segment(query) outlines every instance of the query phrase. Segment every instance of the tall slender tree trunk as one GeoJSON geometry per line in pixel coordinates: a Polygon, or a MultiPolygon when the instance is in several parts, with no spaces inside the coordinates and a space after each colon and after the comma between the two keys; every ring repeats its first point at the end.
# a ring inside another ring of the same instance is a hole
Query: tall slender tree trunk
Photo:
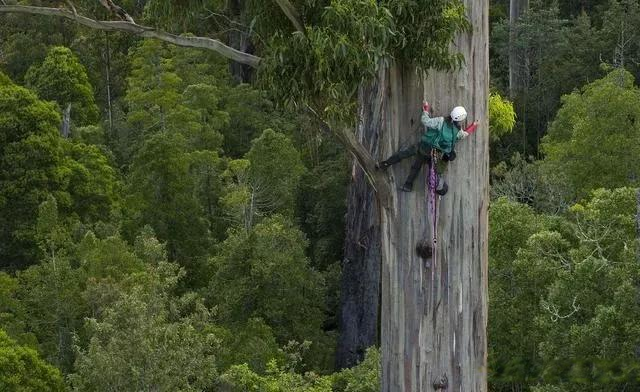
{"type": "Polygon", "coordinates": [[[64,138],[68,138],[70,137],[71,115],[71,111],[72,107],[71,103],[68,103],[63,111],[62,121],[60,131],[61,136],[64,138]]]}
{"type": "MultiPolygon", "coordinates": [[[[380,226],[377,201],[374,190],[360,166],[354,160],[351,181],[348,193],[348,209],[346,219],[346,234],[342,267],[341,297],[339,319],[340,331],[336,356],[336,364],[339,369],[354,366],[362,360],[366,349],[379,343],[380,269],[381,265],[380,250],[380,226]]],[[[360,122],[357,128],[357,138],[375,158],[379,155],[379,143],[382,127],[384,98],[387,92],[383,72],[376,81],[360,89],[359,94],[360,109],[359,114],[360,122]]]]}
{"type": "Polygon", "coordinates": [[[113,116],[112,105],[111,82],[111,54],[110,45],[109,32],[105,32],[105,50],[104,54],[105,66],[106,86],[107,98],[107,110],[108,124],[109,128],[108,133],[109,137],[113,137],[113,116]]]}
{"type": "MultiPolygon", "coordinates": [[[[228,44],[233,48],[246,53],[254,53],[254,47],[246,32],[238,29],[238,26],[231,26],[232,28],[228,35],[228,44]]],[[[233,61],[229,62],[231,76],[238,83],[246,83],[250,82],[253,76],[254,70],[252,67],[233,61]]],[[[246,0],[230,0],[228,4],[231,16],[231,20],[243,22],[244,16],[246,4],[246,0]]]]}
{"type": "Polygon", "coordinates": [[[515,26],[518,20],[529,8],[529,0],[510,0],[509,19],[510,32],[509,39],[509,92],[512,99],[514,98],[517,92],[522,86],[520,73],[517,69],[522,65],[521,63],[524,59],[519,58],[519,54],[515,44],[516,35],[515,32],[515,26]]]}
{"type": "MultiPolygon", "coordinates": [[[[412,68],[396,63],[389,71],[389,86],[387,103],[384,107],[385,131],[380,142],[381,151],[387,156],[397,150],[403,140],[418,137],[411,134],[419,121],[421,101],[426,97],[442,115],[456,105],[464,105],[470,113],[470,120],[480,119],[479,131],[457,144],[458,159],[448,164],[445,174],[450,193],[440,199],[437,225],[438,241],[435,251],[436,258],[421,259],[414,250],[420,241],[433,238],[425,183],[426,169],[414,185],[414,192],[408,193],[392,192],[391,200],[381,206],[382,302],[381,306],[382,388],[383,392],[427,391],[440,390],[470,392],[487,391],[486,356],[488,233],[488,178],[489,174],[488,121],[488,0],[464,0],[473,31],[462,35],[456,41],[455,48],[464,54],[467,64],[461,71],[453,73],[432,73],[425,79],[412,68]]],[[[389,169],[389,176],[393,184],[402,184],[412,163],[408,160],[389,169]]]]}
{"type": "Polygon", "coordinates": [[[637,252],[636,250],[638,262],[639,260],[640,262],[640,188],[638,188],[636,192],[637,202],[636,226],[637,243],[637,252]]]}

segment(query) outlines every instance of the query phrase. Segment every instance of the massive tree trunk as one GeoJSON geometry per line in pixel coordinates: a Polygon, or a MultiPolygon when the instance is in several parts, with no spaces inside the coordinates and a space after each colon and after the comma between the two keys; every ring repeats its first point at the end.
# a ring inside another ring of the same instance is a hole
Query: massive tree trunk
{"type": "MultiPolygon", "coordinates": [[[[486,391],[486,353],[488,234],[488,177],[489,173],[488,126],[488,0],[464,0],[473,31],[457,38],[455,47],[465,55],[466,68],[454,73],[431,73],[426,80],[413,69],[396,64],[389,71],[389,95],[384,109],[385,129],[381,141],[382,152],[387,155],[397,150],[403,140],[417,138],[412,134],[420,115],[420,103],[424,97],[432,102],[437,112],[445,115],[454,105],[464,105],[470,113],[470,119],[480,119],[480,131],[457,144],[458,159],[448,165],[444,177],[449,184],[449,193],[439,200],[439,218],[437,222],[438,243],[435,249],[436,259],[422,259],[415,253],[416,244],[432,236],[424,174],[417,180],[411,193],[392,192],[391,200],[384,203],[381,208],[382,280],[381,332],[383,361],[382,390],[386,392],[425,391],[439,390],[473,392],[486,391]]],[[[390,178],[396,186],[404,181],[411,164],[408,160],[389,169],[390,178]]]]}
{"type": "MultiPolygon", "coordinates": [[[[380,226],[377,201],[374,190],[361,167],[354,160],[350,187],[348,193],[348,209],[346,219],[346,234],[342,267],[341,297],[339,319],[340,331],[336,356],[336,364],[339,369],[353,366],[361,361],[367,348],[378,344],[380,289],[380,226]]],[[[360,121],[357,130],[357,137],[373,157],[379,156],[379,142],[382,129],[382,119],[384,96],[387,92],[383,74],[378,80],[361,88],[359,93],[360,121]]]]}
{"type": "Polygon", "coordinates": [[[515,25],[518,20],[529,8],[529,0],[510,0],[509,19],[510,32],[509,39],[509,92],[512,99],[522,86],[521,79],[522,78],[518,69],[526,59],[519,58],[519,54],[515,46],[515,41],[516,37],[515,30],[515,25]]]}

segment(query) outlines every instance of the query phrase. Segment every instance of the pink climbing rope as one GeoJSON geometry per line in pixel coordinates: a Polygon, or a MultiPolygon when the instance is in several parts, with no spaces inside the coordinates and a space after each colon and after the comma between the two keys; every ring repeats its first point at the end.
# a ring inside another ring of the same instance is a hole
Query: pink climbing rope
{"type": "Polygon", "coordinates": [[[428,180],[429,200],[429,208],[432,219],[432,285],[435,278],[435,272],[437,265],[437,214],[436,191],[438,183],[438,177],[436,169],[437,161],[437,154],[435,149],[431,149],[431,155],[428,180]]]}

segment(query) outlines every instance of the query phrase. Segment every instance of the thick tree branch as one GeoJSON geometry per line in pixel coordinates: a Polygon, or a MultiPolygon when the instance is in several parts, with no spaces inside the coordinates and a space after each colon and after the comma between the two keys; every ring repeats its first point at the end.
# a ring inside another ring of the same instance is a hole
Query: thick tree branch
{"type": "Polygon", "coordinates": [[[21,13],[60,17],[73,20],[82,25],[93,29],[107,31],[117,31],[130,33],[146,38],[152,38],[171,43],[180,46],[206,49],[214,51],[223,56],[234,61],[257,68],[262,58],[235,49],[228,46],[217,40],[205,37],[187,37],[179,36],[127,21],[100,21],[77,15],[65,10],[56,8],[37,7],[12,5],[0,5],[0,12],[5,13],[21,13]]]}
{"type": "Polygon", "coordinates": [[[297,31],[304,33],[304,26],[301,18],[295,7],[291,4],[289,0],[275,0],[284,13],[293,24],[297,31]]]}
{"type": "Polygon", "coordinates": [[[342,127],[338,129],[332,128],[314,109],[307,105],[306,110],[319,122],[322,129],[327,133],[333,134],[338,140],[353,156],[363,170],[365,174],[375,191],[382,205],[387,205],[391,199],[391,191],[389,182],[385,174],[376,168],[376,161],[362,143],[358,141],[352,129],[346,127],[342,127]]]}

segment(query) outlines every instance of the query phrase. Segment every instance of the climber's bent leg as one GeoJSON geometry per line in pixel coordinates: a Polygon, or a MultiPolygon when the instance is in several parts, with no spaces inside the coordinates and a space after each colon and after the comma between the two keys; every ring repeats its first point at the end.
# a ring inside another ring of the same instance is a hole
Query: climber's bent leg
{"type": "Polygon", "coordinates": [[[413,183],[418,175],[421,169],[425,162],[430,161],[430,157],[421,153],[418,153],[414,162],[411,167],[410,172],[401,190],[408,192],[412,192],[413,183]]]}
{"type": "Polygon", "coordinates": [[[418,151],[418,145],[413,145],[408,148],[400,150],[387,159],[382,161],[377,164],[378,168],[386,169],[388,167],[416,154],[418,151]]]}

